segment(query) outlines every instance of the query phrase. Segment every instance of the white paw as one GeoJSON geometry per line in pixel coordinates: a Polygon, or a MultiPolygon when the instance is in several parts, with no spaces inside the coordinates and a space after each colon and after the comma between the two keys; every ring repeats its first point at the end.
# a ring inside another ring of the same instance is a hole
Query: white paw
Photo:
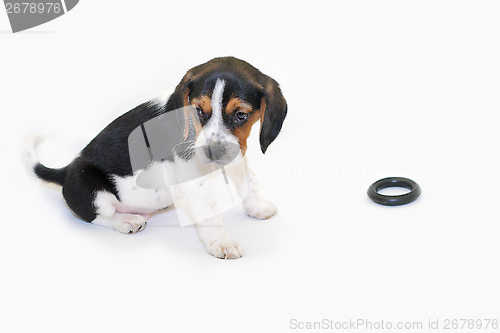
{"type": "Polygon", "coordinates": [[[225,259],[236,259],[242,257],[244,253],[241,247],[238,242],[228,238],[223,240],[216,240],[206,244],[206,249],[208,253],[218,258],[225,259]]]}
{"type": "Polygon", "coordinates": [[[267,219],[275,215],[278,210],[276,206],[270,202],[264,199],[260,198],[253,198],[245,200],[244,205],[244,211],[248,216],[253,217],[259,219],[267,219]]]}
{"type": "Polygon", "coordinates": [[[126,234],[138,232],[144,230],[147,224],[147,219],[145,216],[132,214],[116,214],[115,221],[113,226],[115,230],[126,234]]]}

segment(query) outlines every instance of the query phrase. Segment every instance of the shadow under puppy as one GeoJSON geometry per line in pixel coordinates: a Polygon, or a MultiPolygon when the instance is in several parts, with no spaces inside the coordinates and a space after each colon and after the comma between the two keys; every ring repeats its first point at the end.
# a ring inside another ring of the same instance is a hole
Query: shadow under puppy
{"type": "Polygon", "coordinates": [[[213,216],[217,206],[209,186],[204,186],[204,177],[214,165],[225,166],[239,160],[244,162],[244,176],[231,176],[239,193],[244,193],[243,204],[245,213],[255,218],[266,219],[277,213],[277,208],[271,203],[261,198],[255,176],[246,165],[247,140],[252,126],[260,120],[260,144],[263,154],[279,134],[287,112],[287,105],[277,82],[246,62],[233,57],[222,57],[213,59],[188,71],[172,94],[165,94],[138,106],[113,121],[92,140],[70,164],[60,169],[49,168],[38,162],[34,150],[38,140],[34,137],[27,140],[26,156],[31,168],[40,179],[61,185],[63,196],[69,208],[84,221],[111,228],[123,233],[134,233],[144,229],[150,214],[173,204],[174,200],[168,186],[160,189],[140,185],[140,174],[159,165],[171,182],[179,184],[189,181],[190,187],[188,204],[197,217],[196,230],[208,253],[219,258],[240,258],[244,253],[238,243],[227,235],[222,214],[213,216]],[[192,110],[184,129],[185,146],[180,153],[173,150],[170,156],[151,156],[151,160],[140,168],[134,167],[129,147],[130,134],[135,130],[142,129],[147,122],[179,110],[188,110],[192,110]]]}

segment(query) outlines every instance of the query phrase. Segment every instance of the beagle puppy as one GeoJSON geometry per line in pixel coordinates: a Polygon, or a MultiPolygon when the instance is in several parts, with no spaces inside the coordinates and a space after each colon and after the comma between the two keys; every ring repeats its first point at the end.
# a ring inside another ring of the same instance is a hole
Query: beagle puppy
{"type": "Polygon", "coordinates": [[[123,233],[135,233],[144,229],[151,214],[175,203],[170,185],[187,184],[184,191],[196,221],[195,226],[199,237],[208,252],[217,258],[232,259],[241,257],[244,253],[237,241],[231,239],[225,232],[223,214],[215,214],[218,204],[214,198],[211,186],[205,186],[207,178],[216,165],[221,168],[243,161],[243,175],[230,175],[241,197],[245,214],[260,219],[267,219],[277,213],[277,208],[271,203],[261,198],[255,176],[246,165],[247,139],[254,124],[260,120],[260,147],[264,154],[280,131],[287,112],[287,104],[277,82],[246,62],[233,57],[223,57],[213,59],[188,71],[172,93],[162,95],[138,106],[113,121],[92,140],[68,166],[58,169],[47,168],[37,160],[34,149],[39,140],[33,137],[27,144],[26,155],[31,168],[39,179],[62,186],[62,193],[67,205],[75,215],[84,221],[111,228],[123,233]],[[149,186],[145,175],[154,173],[155,168],[168,178],[167,186],[149,186]],[[140,154],[149,151],[148,158],[137,159],[137,146],[143,147],[140,154]],[[160,154],[153,153],[152,141],[168,153],[160,154]],[[151,124],[160,124],[151,132],[151,124]]]}

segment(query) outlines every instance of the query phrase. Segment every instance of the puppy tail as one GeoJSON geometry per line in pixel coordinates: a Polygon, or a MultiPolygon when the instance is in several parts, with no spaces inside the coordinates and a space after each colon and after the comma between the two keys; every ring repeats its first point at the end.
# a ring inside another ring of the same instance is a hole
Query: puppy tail
{"type": "Polygon", "coordinates": [[[34,172],[37,177],[45,181],[57,184],[62,186],[64,184],[66,172],[66,167],[62,168],[56,169],[49,168],[40,163],[36,155],[35,150],[36,145],[37,145],[46,139],[45,135],[40,133],[30,135],[25,139],[24,144],[24,161],[26,165],[30,171],[34,172]]]}

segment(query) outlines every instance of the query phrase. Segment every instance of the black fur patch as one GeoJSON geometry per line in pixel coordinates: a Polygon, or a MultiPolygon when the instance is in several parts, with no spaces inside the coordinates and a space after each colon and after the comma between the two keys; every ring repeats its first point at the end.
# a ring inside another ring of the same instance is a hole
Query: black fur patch
{"type": "Polygon", "coordinates": [[[118,198],[118,194],[114,186],[106,174],[87,161],[77,158],[67,168],[67,175],[63,187],[63,195],[68,206],[76,215],[86,222],[90,222],[96,218],[96,208],[93,204],[97,191],[106,191],[112,193],[118,198]]]}
{"type": "Polygon", "coordinates": [[[43,165],[39,163],[37,163],[34,167],[34,171],[37,176],[41,179],[45,181],[57,184],[62,186],[64,184],[66,171],[66,166],[65,168],[55,169],[48,168],[43,165]]]}
{"type": "Polygon", "coordinates": [[[82,151],[80,157],[81,161],[89,163],[99,170],[104,174],[110,174],[124,177],[133,175],[129,152],[128,140],[130,133],[136,128],[140,126],[144,123],[160,115],[161,110],[161,106],[150,104],[152,103],[143,103],[115,120],[111,123],[92,140],[82,151]]]}

